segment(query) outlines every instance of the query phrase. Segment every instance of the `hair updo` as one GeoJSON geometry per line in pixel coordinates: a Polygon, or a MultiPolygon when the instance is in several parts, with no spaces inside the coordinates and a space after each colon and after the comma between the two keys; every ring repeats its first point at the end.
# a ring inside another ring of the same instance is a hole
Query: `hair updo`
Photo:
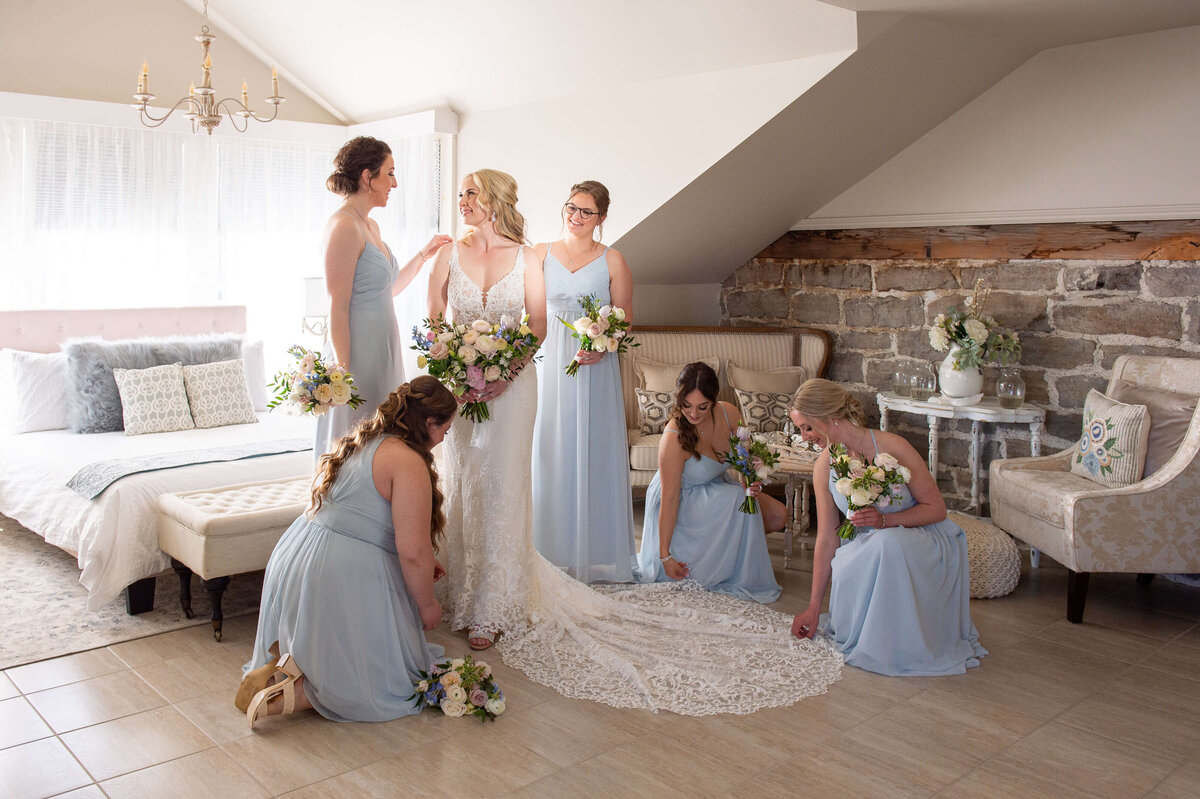
{"type": "Polygon", "coordinates": [[[671,417],[679,428],[678,440],[681,447],[697,459],[701,457],[698,447],[698,432],[683,413],[682,409],[688,395],[697,390],[711,403],[710,414],[715,413],[715,406],[718,401],[719,383],[716,372],[704,362],[695,362],[686,365],[677,379],[674,405],[671,412],[671,417]]]}
{"type": "Polygon", "coordinates": [[[334,159],[335,170],[327,179],[326,185],[331,192],[344,196],[349,196],[358,192],[360,180],[363,170],[369,170],[372,180],[378,177],[384,162],[391,153],[390,147],[383,141],[367,136],[360,136],[349,141],[341,147],[334,159]]]}
{"type": "Polygon", "coordinates": [[[866,426],[865,412],[861,402],[837,383],[823,378],[811,378],[804,382],[793,397],[790,408],[811,419],[847,419],[860,426],[866,426]]]}
{"type": "Polygon", "coordinates": [[[479,169],[466,175],[474,180],[479,189],[478,201],[481,207],[491,215],[496,216],[493,220],[493,228],[497,234],[518,244],[526,243],[525,229],[526,225],[524,217],[516,208],[518,187],[514,177],[504,172],[491,169],[479,169]]]}
{"type": "Polygon", "coordinates": [[[311,496],[310,517],[318,511],[333,485],[341,469],[349,458],[377,437],[384,435],[396,437],[423,458],[429,473],[432,489],[430,536],[435,553],[445,524],[445,517],[442,510],[443,496],[438,486],[438,475],[434,468],[428,419],[441,426],[457,413],[457,403],[452,392],[434,377],[422,375],[394,390],[370,418],[364,420],[334,446],[333,450],[321,457],[311,496]]]}

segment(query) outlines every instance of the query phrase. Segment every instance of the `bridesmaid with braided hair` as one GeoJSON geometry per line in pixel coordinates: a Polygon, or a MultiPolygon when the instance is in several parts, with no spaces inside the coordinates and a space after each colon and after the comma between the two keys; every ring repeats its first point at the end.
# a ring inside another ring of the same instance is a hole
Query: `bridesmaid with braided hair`
{"type": "Polygon", "coordinates": [[[266,569],[256,642],[235,705],[246,711],[251,725],[264,715],[314,708],[321,716],[338,721],[383,721],[417,713],[410,699],[418,670],[427,670],[443,653],[441,647],[427,643],[423,632],[436,628],[443,611],[434,594],[434,582],[445,573],[435,554],[446,521],[431,449],[443,440],[458,408],[454,395],[433,377],[421,376],[393,391],[369,419],[360,423],[321,459],[309,510],[292,524],[277,544],[266,569]]]}

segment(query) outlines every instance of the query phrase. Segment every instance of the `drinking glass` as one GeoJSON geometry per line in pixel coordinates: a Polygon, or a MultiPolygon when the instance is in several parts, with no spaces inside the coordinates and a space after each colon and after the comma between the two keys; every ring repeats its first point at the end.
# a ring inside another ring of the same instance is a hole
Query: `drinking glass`
{"type": "Polygon", "coordinates": [[[912,399],[923,401],[927,400],[935,393],[937,384],[937,375],[936,370],[932,364],[925,364],[924,366],[914,369],[910,381],[912,399]]]}
{"type": "Polygon", "coordinates": [[[897,366],[892,376],[892,389],[894,394],[906,397],[911,396],[912,391],[911,382],[912,375],[909,368],[905,363],[897,366]]]}
{"type": "Polygon", "coordinates": [[[1001,408],[1010,409],[1019,409],[1023,403],[1025,394],[1025,384],[1019,370],[1015,368],[1001,368],[996,386],[998,401],[1001,408]]]}

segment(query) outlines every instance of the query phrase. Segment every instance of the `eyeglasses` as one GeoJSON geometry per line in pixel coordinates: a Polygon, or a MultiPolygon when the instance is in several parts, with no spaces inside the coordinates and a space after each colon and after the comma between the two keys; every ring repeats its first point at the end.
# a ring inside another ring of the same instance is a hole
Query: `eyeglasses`
{"type": "Polygon", "coordinates": [[[599,212],[594,210],[580,208],[572,204],[568,203],[564,205],[564,210],[571,219],[577,212],[584,221],[590,220],[594,216],[599,214],[599,212]]]}

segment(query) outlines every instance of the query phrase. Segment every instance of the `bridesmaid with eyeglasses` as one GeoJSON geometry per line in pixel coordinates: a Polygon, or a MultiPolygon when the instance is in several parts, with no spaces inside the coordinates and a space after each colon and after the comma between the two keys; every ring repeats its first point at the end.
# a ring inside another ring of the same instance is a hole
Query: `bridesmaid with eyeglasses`
{"type": "Polygon", "coordinates": [[[548,326],[538,378],[539,397],[533,449],[533,532],[536,549],[547,559],[583,582],[631,582],[636,558],[622,387],[616,352],[583,352],[567,327],[582,315],[580,296],[594,294],[601,304],[622,308],[628,321],[632,319],[633,280],[630,268],[620,253],[600,241],[611,198],[605,185],[589,179],[573,186],[562,209],[563,239],[537,246],[544,268],[548,326]],[[581,365],[573,378],[563,371],[574,358],[581,365]]]}

